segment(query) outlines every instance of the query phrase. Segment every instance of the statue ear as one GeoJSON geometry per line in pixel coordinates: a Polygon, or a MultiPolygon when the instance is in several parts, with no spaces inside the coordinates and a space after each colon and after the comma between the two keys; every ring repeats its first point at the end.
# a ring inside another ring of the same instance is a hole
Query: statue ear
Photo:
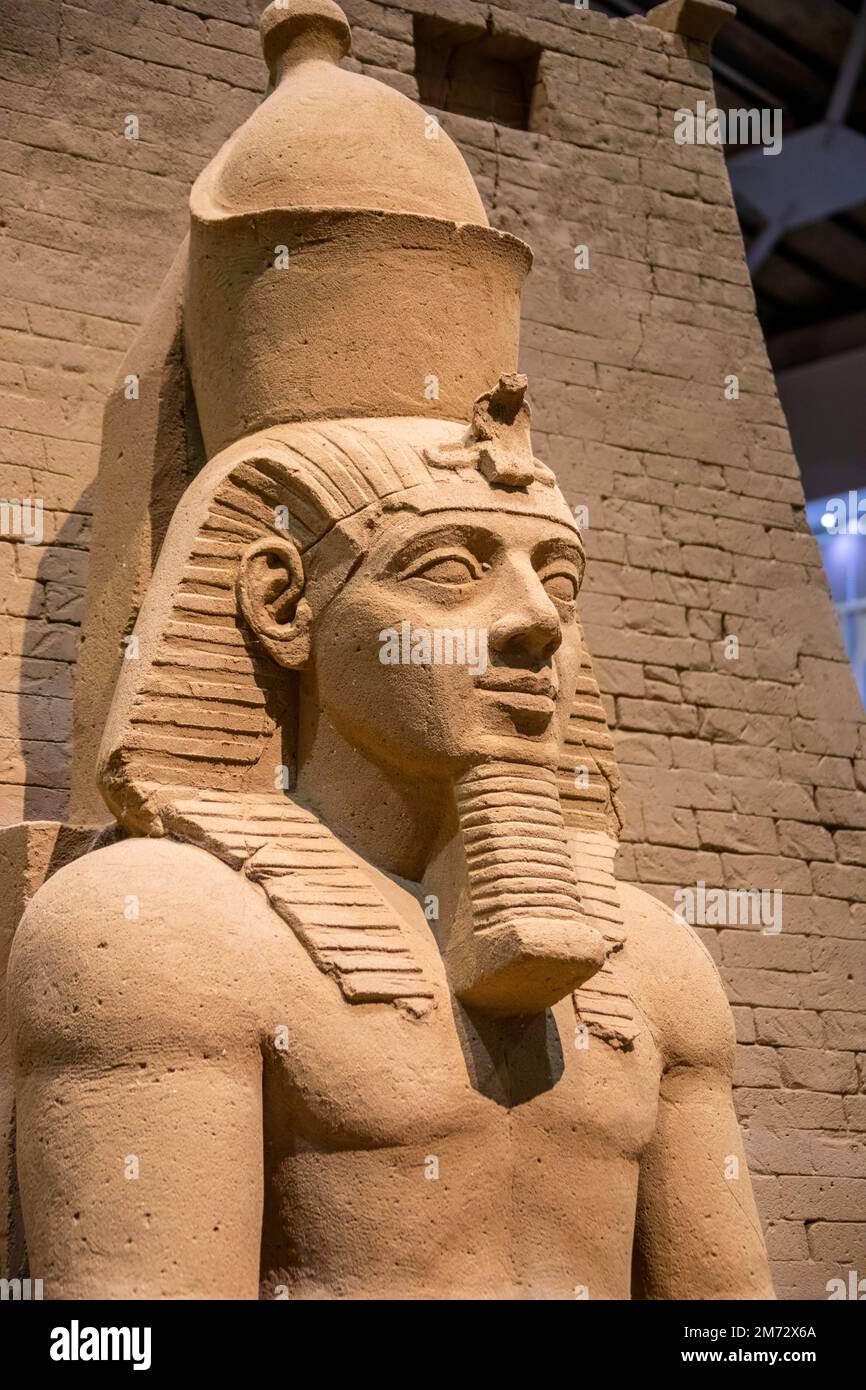
{"type": "Polygon", "coordinates": [[[300,554],[291,539],[268,536],[250,545],[241,558],[237,587],[238,602],[245,620],[271,657],[282,666],[295,669],[302,667],[309,659],[311,610],[304,596],[304,573],[300,554]]]}

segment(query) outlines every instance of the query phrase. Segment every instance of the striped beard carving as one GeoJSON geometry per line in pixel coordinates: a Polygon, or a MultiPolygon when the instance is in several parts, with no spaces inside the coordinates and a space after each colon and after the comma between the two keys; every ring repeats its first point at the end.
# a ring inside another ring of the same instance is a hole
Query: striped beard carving
{"type": "Polygon", "coordinates": [[[549,768],[505,761],[477,765],[456,781],[455,795],[468,898],[457,904],[444,952],[453,990],[465,1003],[503,1014],[525,1014],[543,1011],[583,984],[603,966],[606,955],[604,938],[583,912],[567,838],[555,771],[549,768]]]}

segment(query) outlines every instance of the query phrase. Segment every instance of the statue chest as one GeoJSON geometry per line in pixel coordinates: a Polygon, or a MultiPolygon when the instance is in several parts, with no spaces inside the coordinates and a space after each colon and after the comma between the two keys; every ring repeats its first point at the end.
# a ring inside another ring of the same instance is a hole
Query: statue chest
{"type": "Polygon", "coordinates": [[[273,1055],[265,1071],[266,1203],[262,1270],[290,1287],[293,1295],[399,1296],[394,1280],[404,1258],[415,1295],[444,1296],[455,1282],[466,1296],[553,1296],[574,1297],[573,1288],[591,1282],[596,1296],[627,1297],[639,1159],[654,1130],[659,1080],[659,1055],[645,1026],[629,1041],[607,1039],[583,1023],[571,997],[538,1017],[497,1021],[473,1015],[443,997],[424,1019],[408,1019],[394,1010],[342,1008],[330,1024],[323,1014],[314,1047],[296,1044],[284,1057],[273,1055]]]}

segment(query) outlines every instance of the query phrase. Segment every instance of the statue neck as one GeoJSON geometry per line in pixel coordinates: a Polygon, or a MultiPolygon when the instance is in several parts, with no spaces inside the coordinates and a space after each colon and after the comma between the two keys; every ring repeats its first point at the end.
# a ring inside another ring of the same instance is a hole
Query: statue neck
{"type": "Polygon", "coordinates": [[[439,842],[456,829],[453,793],[448,782],[427,781],[375,765],[340,734],[325,714],[304,712],[307,702],[302,700],[297,749],[297,777],[294,793],[299,802],[309,807],[346,845],[383,870],[414,882],[420,882],[439,842]]]}
{"type": "Polygon", "coordinates": [[[312,698],[301,699],[297,746],[298,774],[294,795],[301,804],[314,812],[343,843],[380,869],[422,885],[437,905],[434,928],[454,993],[466,1003],[505,1014],[537,1012],[549,1007],[594,974],[604,962],[604,940],[582,909],[561,808],[555,768],[506,761],[474,767],[452,782],[432,782],[375,765],[344,738],[312,698]]]}

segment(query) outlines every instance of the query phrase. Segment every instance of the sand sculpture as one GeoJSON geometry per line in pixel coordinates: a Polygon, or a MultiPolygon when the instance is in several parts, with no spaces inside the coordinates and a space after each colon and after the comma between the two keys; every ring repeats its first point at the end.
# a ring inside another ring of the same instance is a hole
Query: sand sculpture
{"type": "Polygon", "coordinates": [[[491,229],[461,154],[429,115],[392,89],[337,66],[350,44],[345,16],[330,0],[294,0],[268,8],[261,26],[274,92],[219,153],[192,190],[190,240],[171,282],[183,288],[183,347],[196,408],[182,423],[204,462],[174,511],[121,668],[99,755],[98,786],[119,827],[105,844],[56,872],[35,895],[14,938],[10,969],[19,1180],[29,1268],[50,1297],[762,1298],[773,1292],[731,1098],[733,1027],[715,967],[694,934],[651,897],[614,881],[617,770],[577,616],[584,557],[579,530],[550,470],[533,455],[526,379],[517,372],[520,291],[531,253],[518,239],[491,229]]]}

